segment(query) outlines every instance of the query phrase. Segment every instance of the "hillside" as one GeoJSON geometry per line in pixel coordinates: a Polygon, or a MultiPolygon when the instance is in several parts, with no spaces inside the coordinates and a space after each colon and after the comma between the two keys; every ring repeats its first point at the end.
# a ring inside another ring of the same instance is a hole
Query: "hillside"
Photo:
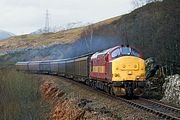
{"type": "Polygon", "coordinates": [[[116,20],[121,17],[119,16],[114,18],[113,18],[103,21],[100,22],[92,25],[87,27],[82,27],[70,29],[58,32],[52,33],[38,34],[40,35],[29,34],[12,37],[6,40],[2,41],[0,41],[0,51],[8,50],[12,50],[26,48],[40,48],[54,45],[59,44],[69,44],[74,42],[77,40],[81,39],[81,35],[85,32],[87,32],[88,35],[89,30],[87,29],[92,28],[91,26],[93,26],[93,30],[94,28],[98,28],[101,26],[105,25],[110,24],[115,20],[116,20]]]}
{"type": "Polygon", "coordinates": [[[159,64],[171,66],[172,67],[170,68],[175,70],[172,72],[177,72],[176,67],[180,68],[180,41],[179,43],[180,37],[180,2],[177,0],[165,0],[162,2],[150,3],[145,6],[135,10],[129,14],[123,16],[119,19],[112,22],[114,23],[107,25],[105,25],[94,30],[94,36],[105,36],[110,37],[116,40],[122,40],[118,42],[122,42],[125,44],[129,44],[134,46],[138,48],[143,52],[144,58],[153,57],[154,57],[159,64]]]}
{"type": "Polygon", "coordinates": [[[108,48],[114,46],[118,44],[128,44],[135,47],[139,48],[143,52],[144,58],[153,57],[161,64],[167,64],[172,67],[179,66],[180,56],[180,41],[179,43],[180,35],[180,4],[179,0],[164,0],[163,2],[159,2],[147,4],[147,5],[137,9],[128,14],[110,19],[91,25],[87,27],[74,29],[62,32],[52,33],[41,35],[29,35],[14,37],[6,41],[0,42],[0,51],[16,49],[17,48],[32,48],[28,50],[19,51],[8,55],[2,56],[0,60],[2,61],[6,60],[11,61],[31,60],[54,59],[72,57],[108,48]]]}
{"type": "Polygon", "coordinates": [[[19,48],[39,48],[47,46],[50,46],[56,44],[64,44],[71,43],[77,39],[78,39],[81,33],[84,28],[74,28],[76,29],[66,30],[68,31],[63,31],[55,33],[48,33],[40,35],[32,35],[30,34],[18,36],[12,37],[10,39],[2,41],[0,41],[0,50],[13,50],[19,48]]]}
{"type": "MultiPolygon", "coordinates": [[[[84,35],[87,34],[88,36],[89,31],[92,31],[92,29],[101,27],[101,26],[105,25],[110,24],[115,20],[119,19],[121,17],[119,16],[114,18],[103,21],[100,22],[89,26],[77,28],[75,28],[68,30],[63,31],[54,33],[48,33],[40,35],[32,35],[30,34],[12,37],[8,40],[0,41],[0,61],[9,61],[14,62],[19,61],[34,60],[55,59],[64,58],[85,54],[88,52],[90,52],[89,47],[89,43],[88,39],[84,41],[84,35]]],[[[96,39],[96,43],[102,44],[103,41],[96,39]]],[[[98,50],[98,46],[96,49],[94,44],[94,52],[98,50]]],[[[104,50],[104,47],[100,48],[104,50]]]]}

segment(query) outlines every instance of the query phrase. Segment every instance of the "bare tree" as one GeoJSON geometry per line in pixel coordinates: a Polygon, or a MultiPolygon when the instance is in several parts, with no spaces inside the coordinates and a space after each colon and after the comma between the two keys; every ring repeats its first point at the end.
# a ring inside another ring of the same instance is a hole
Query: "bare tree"
{"type": "Polygon", "coordinates": [[[92,47],[93,33],[94,33],[93,28],[93,24],[89,24],[85,29],[82,34],[82,38],[84,38],[86,47],[88,52],[92,52],[92,47]]]}

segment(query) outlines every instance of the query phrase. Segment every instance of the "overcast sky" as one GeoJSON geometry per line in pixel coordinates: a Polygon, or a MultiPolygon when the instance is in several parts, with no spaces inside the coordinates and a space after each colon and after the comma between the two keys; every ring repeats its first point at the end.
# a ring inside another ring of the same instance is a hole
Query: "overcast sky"
{"type": "Polygon", "coordinates": [[[132,9],[132,5],[131,0],[0,0],[0,28],[1,30],[5,30],[16,34],[22,34],[29,33],[38,29],[44,27],[45,21],[45,17],[46,9],[48,9],[50,14],[50,27],[63,25],[72,22],[76,22],[80,21],[85,22],[96,22],[107,19],[112,17],[121,15],[130,12],[132,9]]]}

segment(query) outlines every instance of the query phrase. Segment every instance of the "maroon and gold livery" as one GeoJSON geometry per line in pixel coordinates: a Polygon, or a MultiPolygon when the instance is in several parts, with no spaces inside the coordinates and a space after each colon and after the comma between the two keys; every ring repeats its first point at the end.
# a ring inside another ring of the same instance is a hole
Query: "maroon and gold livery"
{"type": "Polygon", "coordinates": [[[111,86],[111,92],[117,95],[141,95],[143,91],[143,84],[145,80],[145,64],[143,58],[142,60],[142,55],[137,49],[127,46],[126,47],[122,46],[117,46],[104,51],[98,52],[96,53],[91,56],[90,69],[90,78],[94,80],[101,81],[104,87],[104,83],[108,83],[108,86],[111,86]]]}

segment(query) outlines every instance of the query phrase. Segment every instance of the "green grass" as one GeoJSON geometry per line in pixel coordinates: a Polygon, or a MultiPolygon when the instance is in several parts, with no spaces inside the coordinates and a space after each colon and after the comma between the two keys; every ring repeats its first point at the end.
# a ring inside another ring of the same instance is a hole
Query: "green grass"
{"type": "Polygon", "coordinates": [[[49,114],[49,107],[41,98],[39,91],[40,79],[41,78],[36,75],[28,74],[26,74],[22,72],[17,72],[14,68],[10,67],[7,69],[1,69],[0,72],[0,112],[1,110],[0,116],[0,120],[32,120],[30,119],[37,120],[42,120],[46,118],[47,118],[47,111],[49,114]]]}

